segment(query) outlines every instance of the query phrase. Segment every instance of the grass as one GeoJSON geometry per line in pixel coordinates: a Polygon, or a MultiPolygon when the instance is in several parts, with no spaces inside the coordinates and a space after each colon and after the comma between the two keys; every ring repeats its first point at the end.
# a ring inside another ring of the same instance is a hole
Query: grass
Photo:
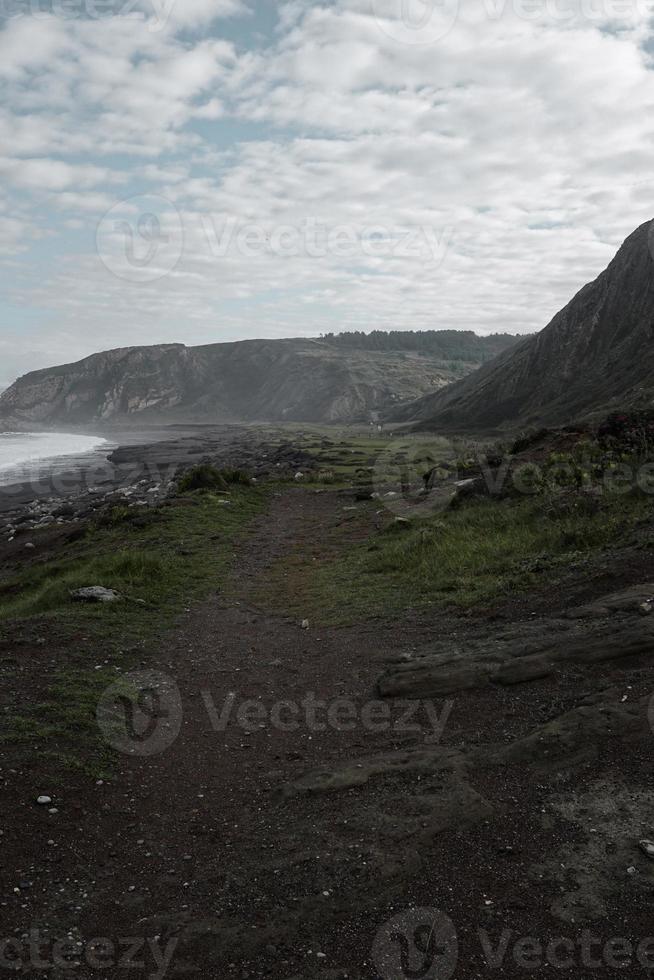
{"type": "Polygon", "coordinates": [[[459,459],[465,446],[460,440],[452,440],[431,434],[402,432],[379,434],[374,427],[359,425],[340,429],[325,427],[301,427],[293,432],[293,443],[311,457],[315,468],[305,473],[304,484],[331,488],[360,487],[394,489],[400,490],[404,483],[420,483],[423,474],[437,464],[452,464],[459,459]]]}
{"type": "Polygon", "coordinates": [[[403,526],[391,525],[366,544],[355,545],[337,558],[316,566],[296,556],[279,563],[269,576],[267,602],[283,603],[290,612],[332,624],[346,624],[363,618],[401,613],[407,609],[439,605],[465,608],[485,604],[516,592],[526,592],[545,581],[560,577],[563,568],[586,559],[593,552],[621,541],[650,510],[649,500],[639,495],[606,497],[598,513],[546,518],[541,498],[481,501],[403,526]]]}
{"type": "Polygon", "coordinates": [[[56,672],[48,684],[48,699],[32,706],[26,712],[8,714],[3,719],[3,728],[0,734],[0,746],[12,746],[23,749],[23,760],[37,753],[40,763],[46,762],[56,782],[56,773],[58,769],[79,771],[93,778],[107,778],[111,773],[115,753],[100,737],[96,719],[96,706],[103,691],[116,680],[116,673],[106,667],[92,672],[80,668],[70,667],[56,672]]]}
{"type": "Polygon", "coordinates": [[[146,638],[164,621],[169,621],[190,601],[209,589],[227,569],[235,539],[262,506],[264,495],[260,490],[237,487],[228,497],[200,492],[166,507],[157,508],[142,515],[126,508],[119,508],[90,528],[81,540],[74,543],[65,551],[65,558],[53,558],[28,568],[0,584],[0,622],[46,615],[61,624],[113,632],[117,626],[125,643],[146,638]],[[71,603],[70,591],[90,585],[98,585],[118,591],[128,600],[118,603],[92,605],[71,603]]]}
{"type": "Polygon", "coordinates": [[[120,675],[116,671],[130,669],[143,658],[145,649],[164,634],[190,602],[203,598],[227,580],[235,543],[264,504],[267,495],[260,489],[233,484],[229,497],[201,491],[146,512],[116,507],[62,552],[66,556],[47,558],[0,582],[0,638],[10,648],[21,635],[47,643],[49,651],[65,650],[66,668],[56,668],[46,677],[47,693],[39,704],[18,705],[3,713],[0,745],[21,746],[25,752],[72,768],[99,775],[109,767],[111,756],[102,742],[94,714],[99,694],[120,675]],[[69,591],[93,584],[117,590],[125,601],[94,605],[73,603],[69,591]]]}
{"type": "MultiPolygon", "coordinates": [[[[66,667],[51,667],[32,706],[15,705],[4,713],[0,746],[18,746],[60,765],[99,775],[107,771],[112,759],[100,739],[94,713],[99,694],[124,671],[144,662],[148,648],[166,632],[191,603],[228,584],[235,544],[267,500],[267,490],[249,485],[247,476],[236,471],[215,481],[214,472],[195,472],[190,484],[203,487],[157,508],[114,507],[50,557],[35,558],[24,570],[0,581],[0,640],[9,651],[18,642],[48,644],[51,665],[63,650],[66,667]],[[72,603],[69,591],[92,584],[117,590],[125,600],[101,606],[72,603]],[[230,490],[206,489],[225,481],[230,490]]],[[[650,497],[633,493],[626,495],[605,494],[597,512],[567,514],[542,496],[477,501],[371,533],[371,512],[380,510],[381,500],[350,509],[305,548],[295,551],[268,567],[248,598],[277,612],[331,624],[346,624],[367,618],[400,616],[410,608],[481,606],[561,577],[568,565],[586,562],[592,554],[625,540],[638,522],[649,515],[650,497]]],[[[400,435],[396,441],[371,437],[369,432],[323,432],[312,427],[295,434],[294,442],[316,461],[316,471],[306,481],[352,487],[401,483],[404,469],[413,467],[412,480],[436,460],[465,457],[465,446],[453,446],[445,440],[400,435]]],[[[1,663],[4,675],[9,677],[13,663],[1,663]]]]}

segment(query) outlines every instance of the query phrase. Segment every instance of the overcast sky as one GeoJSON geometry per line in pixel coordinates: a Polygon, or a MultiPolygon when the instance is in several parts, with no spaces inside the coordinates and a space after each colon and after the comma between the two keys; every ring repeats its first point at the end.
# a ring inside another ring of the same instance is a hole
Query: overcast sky
{"type": "Polygon", "coordinates": [[[538,330],[583,283],[599,274],[629,231],[654,215],[654,32],[649,0],[339,0],[321,3],[229,0],[0,0],[0,182],[0,383],[36,367],[71,361],[102,348],[171,341],[193,344],[242,338],[311,335],[344,329],[449,328],[519,332],[538,330]]]}

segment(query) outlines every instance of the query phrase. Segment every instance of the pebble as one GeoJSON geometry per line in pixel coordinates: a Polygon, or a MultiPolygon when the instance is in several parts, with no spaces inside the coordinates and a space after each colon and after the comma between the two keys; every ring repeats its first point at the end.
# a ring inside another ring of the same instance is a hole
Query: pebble
{"type": "Polygon", "coordinates": [[[45,795],[40,795],[36,801],[38,805],[48,805],[52,803],[52,797],[45,795]]]}
{"type": "Polygon", "coordinates": [[[654,860],[654,842],[650,840],[641,840],[639,843],[640,848],[647,857],[654,860]]]}

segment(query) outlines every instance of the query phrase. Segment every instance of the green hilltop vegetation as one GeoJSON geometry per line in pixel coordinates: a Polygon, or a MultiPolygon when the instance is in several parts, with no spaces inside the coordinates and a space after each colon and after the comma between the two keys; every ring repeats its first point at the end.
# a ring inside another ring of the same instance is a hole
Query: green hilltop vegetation
{"type": "Polygon", "coordinates": [[[447,330],[405,331],[396,330],[388,331],[374,330],[368,333],[357,331],[336,334],[330,333],[323,336],[323,340],[333,347],[369,351],[410,351],[438,356],[445,360],[452,360],[470,363],[485,363],[514,345],[521,338],[510,334],[493,334],[481,337],[472,331],[447,330]]]}

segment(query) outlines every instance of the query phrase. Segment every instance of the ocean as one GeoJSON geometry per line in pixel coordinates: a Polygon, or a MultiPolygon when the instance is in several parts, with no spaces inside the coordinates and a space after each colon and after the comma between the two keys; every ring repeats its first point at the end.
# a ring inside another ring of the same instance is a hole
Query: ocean
{"type": "Polygon", "coordinates": [[[30,433],[0,432],[0,486],[7,486],[20,483],[39,475],[58,473],[75,466],[80,462],[91,461],[94,455],[101,460],[112,445],[103,437],[48,432],[30,433]]]}

